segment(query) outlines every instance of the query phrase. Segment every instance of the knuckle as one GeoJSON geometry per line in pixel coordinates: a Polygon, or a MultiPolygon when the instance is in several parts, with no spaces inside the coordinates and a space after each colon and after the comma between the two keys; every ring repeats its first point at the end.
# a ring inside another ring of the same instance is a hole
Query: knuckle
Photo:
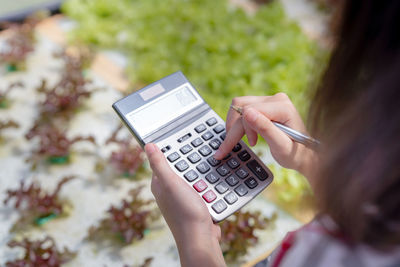
{"type": "Polygon", "coordinates": [[[232,100],[232,105],[239,105],[241,101],[240,102],[240,97],[234,97],[232,100]]]}
{"type": "Polygon", "coordinates": [[[279,92],[274,95],[277,99],[285,100],[289,100],[289,98],[287,94],[283,92],[279,92]]]}

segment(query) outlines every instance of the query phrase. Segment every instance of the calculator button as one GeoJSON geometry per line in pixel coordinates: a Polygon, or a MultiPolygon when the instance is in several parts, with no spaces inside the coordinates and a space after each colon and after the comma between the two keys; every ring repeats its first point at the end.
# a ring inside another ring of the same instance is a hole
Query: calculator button
{"type": "Polygon", "coordinates": [[[213,117],[209,119],[206,121],[206,122],[208,126],[211,126],[216,124],[217,122],[217,120],[213,117]]]}
{"type": "Polygon", "coordinates": [[[208,158],[207,161],[210,165],[214,167],[220,164],[221,162],[221,160],[217,160],[212,156],[208,158]]]}
{"type": "Polygon", "coordinates": [[[193,148],[188,144],[186,145],[181,148],[180,149],[180,150],[182,154],[186,154],[191,151],[192,151],[193,148]]]}
{"type": "Polygon", "coordinates": [[[198,125],[196,128],[195,126],[195,130],[197,133],[204,132],[202,131],[206,130],[206,126],[203,124],[198,125]]]}
{"type": "Polygon", "coordinates": [[[224,132],[224,133],[220,135],[220,138],[223,140],[225,140],[226,136],[226,132],[224,132]]]}
{"type": "Polygon", "coordinates": [[[197,192],[201,192],[205,190],[208,186],[207,185],[203,180],[200,180],[193,185],[193,186],[196,190],[197,192]]]}
{"type": "Polygon", "coordinates": [[[231,155],[231,153],[228,153],[223,159],[225,160],[229,158],[231,155]]]}
{"type": "Polygon", "coordinates": [[[253,160],[248,163],[247,162],[247,167],[262,181],[268,178],[268,174],[261,166],[256,160],[253,160]]]}
{"type": "Polygon", "coordinates": [[[233,152],[237,152],[241,150],[242,147],[240,143],[237,143],[232,150],[233,152]]]}
{"type": "Polygon", "coordinates": [[[185,170],[189,167],[188,163],[184,160],[182,160],[178,162],[175,165],[176,169],[177,169],[181,172],[185,170]]]}
{"type": "Polygon", "coordinates": [[[188,159],[191,163],[195,163],[201,160],[201,159],[200,155],[196,152],[194,152],[188,156],[188,159]]]}
{"type": "Polygon", "coordinates": [[[221,124],[217,125],[217,126],[213,128],[213,131],[218,134],[225,130],[225,127],[222,125],[221,124]]]}
{"type": "Polygon", "coordinates": [[[217,191],[221,194],[225,193],[229,188],[228,184],[225,182],[221,182],[215,186],[216,191],[217,191]]]}
{"type": "Polygon", "coordinates": [[[236,186],[234,185],[238,184],[239,180],[235,175],[231,175],[224,180],[231,186],[236,186]]]}
{"type": "Polygon", "coordinates": [[[221,143],[222,142],[218,139],[212,139],[214,140],[210,141],[209,145],[215,150],[216,150],[220,147],[221,143]]]}
{"type": "Polygon", "coordinates": [[[174,152],[168,156],[167,157],[167,158],[171,163],[175,161],[180,158],[180,155],[176,152],[174,152]]]}
{"type": "Polygon", "coordinates": [[[240,163],[239,162],[236,158],[232,158],[228,160],[227,163],[230,168],[234,169],[238,167],[239,167],[240,163]]]}
{"type": "Polygon", "coordinates": [[[238,199],[235,193],[233,192],[228,193],[224,198],[225,200],[228,204],[232,204],[235,203],[238,199]]]}
{"type": "Polygon", "coordinates": [[[207,145],[202,146],[199,150],[200,154],[204,156],[207,156],[212,153],[212,152],[211,148],[207,145]]]}
{"type": "Polygon", "coordinates": [[[245,181],[245,184],[251,189],[255,188],[258,184],[255,178],[251,177],[249,178],[245,181]]]}
{"type": "Polygon", "coordinates": [[[242,151],[238,153],[238,157],[243,161],[246,161],[250,159],[251,157],[251,155],[245,150],[242,151]]]}
{"type": "Polygon", "coordinates": [[[194,147],[198,147],[199,145],[203,144],[203,140],[200,138],[196,138],[196,139],[191,142],[191,143],[194,147]]]}
{"type": "Polygon", "coordinates": [[[213,201],[217,198],[217,195],[211,190],[208,191],[202,196],[204,200],[206,200],[207,203],[209,203],[213,201]]]}
{"type": "Polygon", "coordinates": [[[188,171],[188,172],[184,174],[184,178],[185,177],[187,181],[191,182],[197,179],[198,178],[198,174],[193,170],[192,170],[188,171]]]}
{"type": "Polygon", "coordinates": [[[204,133],[201,137],[206,141],[214,137],[214,135],[209,131],[208,131],[204,133]]]}
{"type": "Polygon", "coordinates": [[[164,153],[167,152],[169,150],[170,150],[171,147],[168,145],[164,147],[160,150],[164,153]]]}
{"type": "Polygon", "coordinates": [[[247,194],[248,193],[248,189],[242,184],[240,185],[233,190],[240,196],[243,196],[247,194]]]}
{"type": "Polygon", "coordinates": [[[230,171],[226,165],[223,165],[221,166],[216,169],[218,173],[222,176],[225,176],[230,173],[230,171]]]}
{"type": "Polygon", "coordinates": [[[219,178],[215,172],[210,172],[210,173],[205,176],[205,177],[209,183],[210,182],[212,184],[213,184],[219,180],[219,178]]]}
{"type": "Polygon", "coordinates": [[[227,207],[226,203],[222,200],[217,201],[215,204],[212,205],[213,210],[217,213],[219,214],[220,213],[224,211],[227,207]]]}
{"type": "Polygon", "coordinates": [[[236,171],[236,175],[240,178],[243,179],[247,177],[249,174],[245,169],[241,168],[240,168],[236,171]]]}
{"type": "Polygon", "coordinates": [[[205,162],[202,162],[196,166],[196,168],[199,172],[203,174],[209,171],[210,170],[210,166],[205,162]]]}
{"type": "Polygon", "coordinates": [[[176,140],[180,143],[181,143],[190,138],[192,135],[193,134],[189,133],[183,136],[176,140]]]}

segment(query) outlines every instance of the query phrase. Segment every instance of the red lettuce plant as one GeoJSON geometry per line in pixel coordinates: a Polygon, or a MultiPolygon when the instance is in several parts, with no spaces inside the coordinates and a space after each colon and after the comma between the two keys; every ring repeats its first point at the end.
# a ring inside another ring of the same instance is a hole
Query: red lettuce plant
{"type": "Polygon", "coordinates": [[[45,223],[49,220],[63,214],[63,204],[58,195],[63,185],[75,178],[72,176],[66,176],[57,185],[53,193],[48,193],[43,190],[40,185],[33,183],[26,187],[24,181],[20,181],[20,188],[13,190],[10,189],[6,191],[7,196],[4,202],[5,205],[14,199],[14,208],[20,211],[21,216],[19,221],[17,224],[18,226],[32,223],[32,222],[39,226],[45,223]]]}
{"type": "Polygon", "coordinates": [[[270,218],[263,217],[259,211],[255,212],[244,211],[238,211],[233,215],[229,218],[220,223],[221,231],[221,239],[220,243],[224,256],[227,261],[232,262],[241,256],[245,255],[250,247],[255,245],[259,241],[255,233],[256,230],[261,230],[267,228],[276,218],[276,213],[270,218]]]}
{"type": "Polygon", "coordinates": [[[23,86],[22,82],[14,82],[16,83],[11,83],[2,93],[0,90],[0,109],[3,108],[7,108],[9,105],[9,100],[7,99],[7,95],[14,89],[19,87],[19,88],[23,87],[23,86]]]}
{"type": "Polygon", "coordinates": [[[76,254],[72,252],[65,248],[61,252],[57,247],[54,239],[49,236],[47,236],[40,240],[32,241],[26,238],[21,241],[17,241],[13,240],[7,243],[10,248],[20,247],[24,249],[23,255],[21,258],[6,262],[5,266],[10,267],[40,267],[44,266],[49,267],[58,267],[74,258],[76,254]]]}
{"type": "Polygon", "coordinates": [[[120,239],[125,244],[129,244],[135,240],[142,240],[149,228],[149,224],[159,217],[159,214],[153,209],[148,206],[154,201],[152,200],[144,200],[139,197],[139,195],[143,187],[140,187],[133,189],[129,192],[129,198],[122,200],[122,203],[118,207],[114,206],[111,206],[108,211],[108,217],[103,219],[97,227],[91,227],[89,230],[89,234],[88,238],[91,240],[96,240],[99,238],[105,238],[120,239]]]}

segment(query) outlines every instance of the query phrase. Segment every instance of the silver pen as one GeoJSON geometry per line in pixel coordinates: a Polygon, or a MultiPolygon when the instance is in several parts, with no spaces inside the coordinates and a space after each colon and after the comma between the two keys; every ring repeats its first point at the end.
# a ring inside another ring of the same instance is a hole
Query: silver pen
{"type": "MultiPolygon", "coordinates": [[[[316,140],[316,139],[301,133],[295,130],[280,123],[276,122],[272,122],[273,124],[286,134],[294,141],[302,144],[313,149],[315,149],[320,145],[320,141],[316,140]]],[[[241,107],[233,105],[229,106],[241,115],[243,114],[243,111],[241,107]]]]}

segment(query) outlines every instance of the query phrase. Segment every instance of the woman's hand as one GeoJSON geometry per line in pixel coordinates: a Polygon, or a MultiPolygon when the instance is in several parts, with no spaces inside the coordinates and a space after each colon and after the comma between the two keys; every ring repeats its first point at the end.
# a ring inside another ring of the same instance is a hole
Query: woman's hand
{"type": "Polygon", "coordinates": [[[301,144],[294,142],[283,132],[274,125],[271,121],[278,122],[303,133],[306,133],[306,129],[302,120],[296,109],[286,94],[280,93],[273,96],[247,96],[234,98],[231,104],[236,106],[241,107],[243,112],[242,116],[232,109],[229,110],[226,123],[227,135],[214,157],[221,160],[226,154],[230,152],[236,143],[246,134],[250,145],[253,146],[257,143],[257,135],[260,134],[267,142],[273,156],[278,163],[284,167],[294,169],[300,172],[308,178],[312,176],[311,172],[316,155],[314,151],[301,144]]]}
{"type": "Polygon", "coordinates": [[[151,189],[158,205],[176,241],[180,256],[181,266],[225,266],[220,247],[218,242],[221,234],[220,227],[214,224],[207,208],[204,202],[201,198],[182,178],[175,174],[168,164],[163,154],[155,144],[147,144],[145,148],[153,173],[151,189]]]}

